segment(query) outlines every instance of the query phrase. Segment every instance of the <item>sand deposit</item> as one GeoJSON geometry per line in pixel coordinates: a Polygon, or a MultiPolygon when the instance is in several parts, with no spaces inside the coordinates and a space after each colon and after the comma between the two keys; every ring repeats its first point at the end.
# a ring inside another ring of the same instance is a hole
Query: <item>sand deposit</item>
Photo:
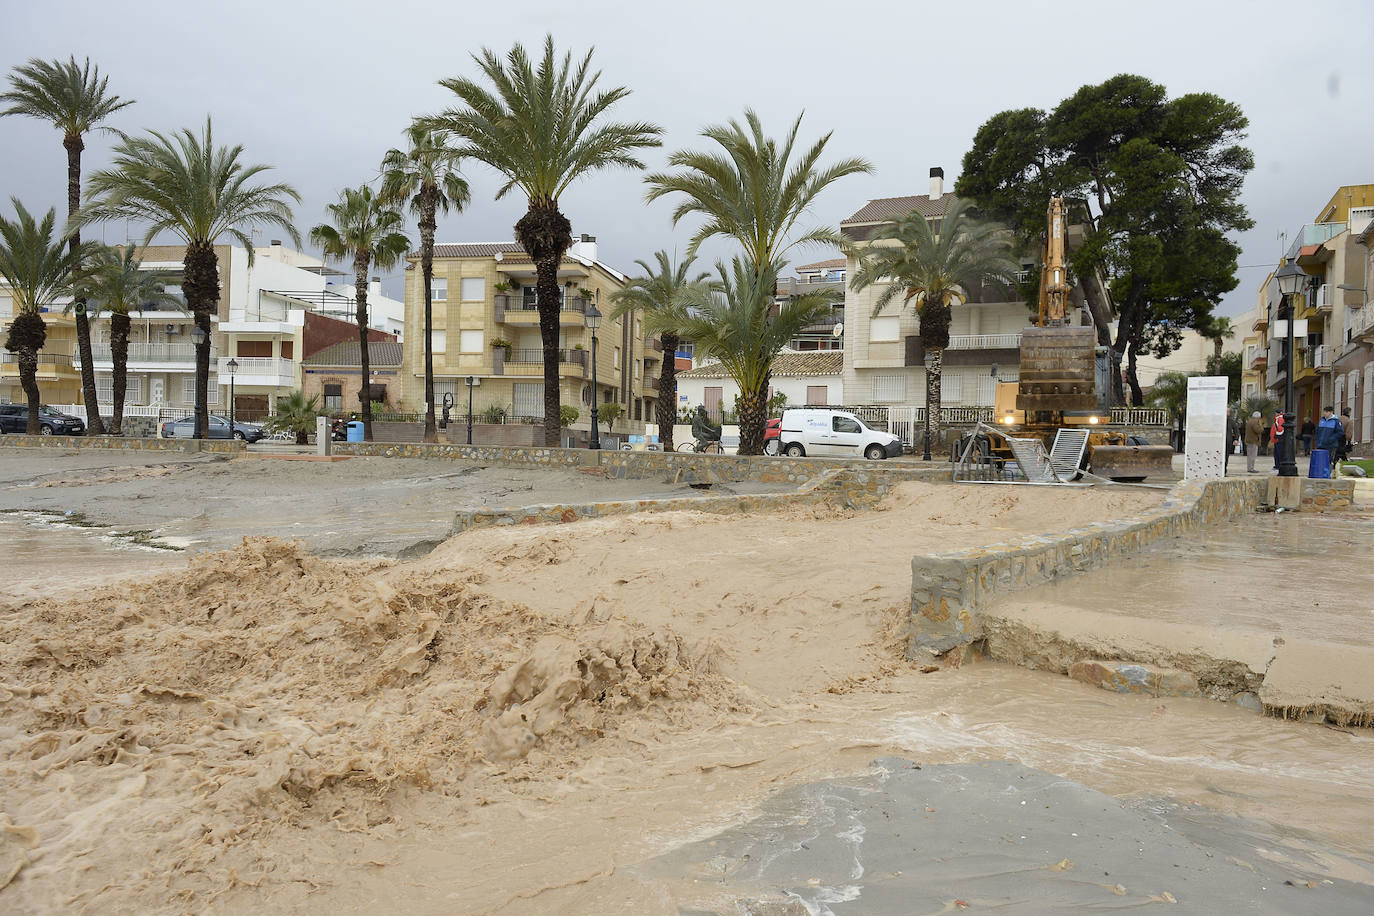
{"type": "MultiPolygon", "coordinates": [[[[468,532],[416,561],[322,559],[287,541],[251,537],[235,549],[192,558],[176,572],[0,607],[0,842],[0,908],[15,912],[94,909],[147,912],[404,908],[411,912],[675,912],[663,889],[625,868],[733,822],[775,789],[804,778],[857,771],[882,750],[961,760],[1003,754],[1079,778],[1095,774],[1102,791],[1206,792],[1207,777],[1182,760],[1203,739],[1304,726],[1267,722],[1195,699],[1145,705],[1057,679],[1053,707],[1075,706],[1076,720],[1047,726],[1036,674],[1002,669],[915,675],[898,652],[912,553],[978,544],[1156,505],[1159,493],[1117,490],[1074,492],[905,485],[874,513],[812,508],[735,520],[686,512],[468,532]],[[1083,722],[1116,732],[1122,716],[1143,716],[1141,757],[1084,749],[1083,722]],[[982,682],[976,709],[963,699],[968,677],[982,682]],[[1032,736],[1045,727],[1062,733],[1049,744],[1032,736]]],[[[1308,742],[1304,760],[1269,793],[1247,783],[1251,814],[1276,813],[1301,792],[1312,825],[1339,825],[1352,797],[1374,799],[1374,785],[1363,770],[1332,778],[1350,735],[1308,742]]]]}

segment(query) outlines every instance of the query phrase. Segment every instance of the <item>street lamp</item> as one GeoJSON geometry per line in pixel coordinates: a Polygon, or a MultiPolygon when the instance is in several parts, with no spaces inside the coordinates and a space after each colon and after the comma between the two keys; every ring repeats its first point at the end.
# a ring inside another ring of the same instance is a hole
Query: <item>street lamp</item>
{"type": "Polygon", "coordinates": [[[932,460],[930,444],[930,374],[934,366],[935,358],[934,353],[926,352],[923,359],[926,373],[926,389],[927,395],[926,400],[924,421],[924,443],[922,460],[928,462],[932,460]]]}
{"type": "Polygon", "coordinates": [[[231,357],[225,365],[230,375],[229,416],[231,439],[234,431],[235,409],[234,390],[235,378],[235,374],[239,365],[235,359],[231,357]]]}
{"type": "Polygon", "coordinates": [[[592,365],[592,382],[591,419],[592,429],[589,447],[594,450],[600,449],[597,377],[597,337],[596,332],[599,327],[602,315],[594,304],[588,304],[585,316],[585,325],[592,335],[591,361],[592,365]]]}
{"type": "Polygon", "coordinates": [[[1280,311],[1286,306],[1285,369],[1285,398],[1283,420],[1284,426],[1278,475],[1282,477],[1298,477],[1295,448],[1294,362],[1295,348],[1294,344],[1295,308],[1294,297],[1302,291],[1307,281],[1307,274],[1291,261],[1274,274],[1281,294],[1280,311]]]}
{"type": "Polygon", "coordinates": [[[475,378],[472,376],[467,376],[467,384],[469,393],[467,417],[467,445],[471,446],[473,443],[473,390],[475,386],[475,378]]]}

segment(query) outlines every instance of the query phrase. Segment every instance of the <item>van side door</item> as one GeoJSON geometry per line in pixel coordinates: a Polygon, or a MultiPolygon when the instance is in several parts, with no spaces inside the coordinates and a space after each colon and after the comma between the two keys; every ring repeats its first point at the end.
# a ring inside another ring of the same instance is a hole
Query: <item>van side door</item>
{"type": "Polygon", "coordinates": [[[829,454],[841,457],[850,457],[862,454],[865,432],[863,426],[852,417],[838,414],[832,416],[830,436],[828,442],[830,449],[829,454]]]}

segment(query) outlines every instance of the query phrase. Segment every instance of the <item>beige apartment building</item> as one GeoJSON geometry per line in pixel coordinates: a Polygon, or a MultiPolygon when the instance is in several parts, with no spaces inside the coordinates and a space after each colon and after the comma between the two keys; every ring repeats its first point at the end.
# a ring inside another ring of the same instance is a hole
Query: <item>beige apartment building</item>
{"type": "MultiPolygon", "coordinates": [[[[473,382],[473,413],[512,422],[543,422],[543,361],[533,263],[517,242],[436,244],[432,293],[433,350],[436,404],[441,407],[445,393],[452,396],[455,416],[466,413],[468,378],[473,382]]],[[[588,431],[593,397],[600,405],[619,404],[623,417],[610,428],[613,435],[643,434],[646,420],[651,420],[664,353],[657,339],[646,338],[639,313],[611,321],[611,294],[623,287],[627,277],[597,259],[596,238],[583,235],[568,251],[558,272],[561,289],[559,353],[560,403],[580,411],[572,430],[588,431]],[[592,304],[603,314],[597,338],[596,389],[593,393],[592,334],[586,325],[586,312],[592,304]]],[[[410,255],[405,284],[405,350],[401,376],[402,402],[408,410],[425,410],[424,380],[423,286],[418,254],[410,255]]]]}

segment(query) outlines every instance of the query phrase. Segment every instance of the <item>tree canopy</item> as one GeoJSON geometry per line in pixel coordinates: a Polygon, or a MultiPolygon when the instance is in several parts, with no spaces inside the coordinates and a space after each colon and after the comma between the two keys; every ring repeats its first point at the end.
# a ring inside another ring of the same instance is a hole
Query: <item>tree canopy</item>
{"type": "Polygon", "coordinates": [[[955,193],[973,199],[985,214],[1009,224],[1028,247],[1044,232],[1046,203],[1053,193],[1071,199],[1071,221],[1083,225],[1084,237],[1070,250],[1070,266],[1094,318],[1100,343],[1112,345],[1118,367],[1123,354],[1129,358],[1125,378],[1138,405],[1142,394],[1134,370],[1137,354],[1166,355],[1177,347],[1179,329],[1209,327],[1212,310],[1235,285],[1239,247],[1226,235],[1253,226],[1239,195],[1245,177],[1255,164],[1251,152],[1240,144],[1249,121],[1238,106],[1212,93],[1190,93],[1169,100],[1165,88],[1141,76],[1122,74],[1097,85],[1085,85],[1051,112],[1030,108],[999,112],[979,128],[965,157],[955,193]],[[1114,317],[1119,324],[1112,341],[1108,324],[1114,317]]]}

